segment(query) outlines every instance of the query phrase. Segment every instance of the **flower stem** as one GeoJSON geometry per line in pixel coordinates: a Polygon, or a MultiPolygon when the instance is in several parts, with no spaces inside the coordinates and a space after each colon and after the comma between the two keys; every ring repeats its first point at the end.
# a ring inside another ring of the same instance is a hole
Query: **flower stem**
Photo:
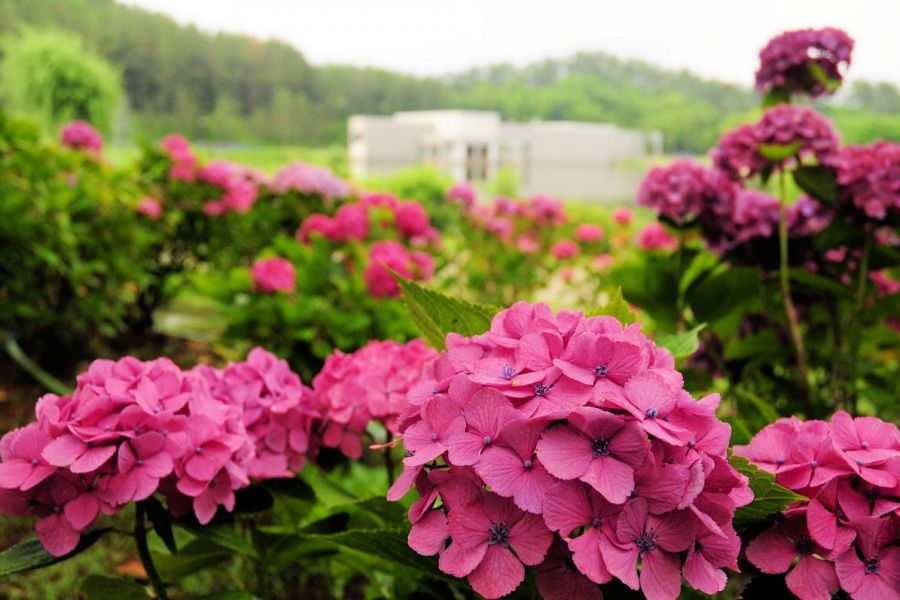
{"type": "Polygon", "coordinates": [[[797,366],[800,386],[804,396],[806,417],[813,418],[811,389],[809,383],[806,355],[795,306],[792,299],[789,270],[787,211],[786,198],[785,173],[783,167],[779,172],[779,238],[780,260],[779,270],[782,296],[791,338],[797,358],[797,366]]]}
{"type": "Polygon", "coordinates": [[[136,502],[134,536],[139,557],[147,575],[156,597],[160,600],[167,600],[168,598],[165,587],[153,562],[152,557],[147,542],[147,532],[145,524],[145,508],[142,502],[136,502]]]}
{"type": "Polygon", "coordinates": [[[12,335],[0,332],[0,339],[2,339],[4,348],[9,356],[24,370],[48,390],[58,395],[65,395],[71,393],[71,389],[42,368],[30,358],[25,353],[12,335]]]}
{"type": "Polygon", "coordinates": [[[872,243],[872,235],[870,231],[866,231],[862,254],[860,261],[858,283],[853,314],[857,321],[850,330],[851,334],[849,381],[850,390],[849,395],[850,412],[855,416],[857,411],[857,397],[856,382],[858,371],[858,360],[862,334],[863,316],[865,305],[869,266],[869,261],[872,243]]]}
{"type": "Polygon", "coordinates": [[[678,236],[678,243],[677,252],[675,257],[676,287],[676,309],[677,313],[676,317],[677,329],[678,332],[683,332],[686,330],[684,316],[684,296],[682,289],[681,280],[683,276],[683,251],[685,243],[685,235],[683,231],[679,229],[678,236]]]}

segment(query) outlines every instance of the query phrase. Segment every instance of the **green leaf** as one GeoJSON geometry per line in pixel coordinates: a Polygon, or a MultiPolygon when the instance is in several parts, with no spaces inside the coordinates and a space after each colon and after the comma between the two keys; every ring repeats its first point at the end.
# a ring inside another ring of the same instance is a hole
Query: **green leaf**
{"type": "Polygon", "coordinates": [[[263,512],[268,510],[274,505],[274,499],[271,492],[263,486],[255,484],[249,486],[235,491],[235,502],[234,513],[254,513],[263,512]]]}
{"type": "Polygon", "coordinates": [[[155,496],[151,496],[144,501],[146,512],[153,526],[155,532],[164,543],[169,551],[173,554],[177,554],[177,545],[173,534],[171,516],[168,510],[166,510],[155,496]]]}
{"type": "Polygon", "coordinates": [[[834,168],[822,165],[801,165],[794,170],[792,175],[797,186],[810,196],[829,206],[834,206],[838,199],[838,188],[834,168]]]}
{"type": "Polygon", "coordinates": [[[145,588],[133,580],[126,579],[119,577],[113,577],[93,574],[88,576],[81,582],[80,591],[90,600],[123,600],[144,599],[149,598],[145,588]]]}
{"type": "Polygon", "coordinates": [[[765,358],[779,355],[784,349],[775,332],[769,328],[756,333],[750,334],[743,337],[733,338],[726,343],[723,359],[730,361],[735,360],[744,360],[754,358],[765,358]]]}
{"type": "Polygon", "coordinates": [[[407,531],[400,529],[368,529],[366,530],[353,530],[327,535],[315,535],[310,537],[374,556],[381,560],[388,561],[414,570],[431,578],[456,584],[460,583],[459,580],[445,574],[438,569],[436,558],[421,556],[409,548],[407,541],[407,531]]]}
{"type": "Polygon", "coordinates": [[[89,548],[101,537],[110,531],[110,528],[97,528],[84,533],[75,549],[71,552],[61,557],[56,557],[48,553],[36,537],[17,544],[0,553],[0,577],[23,571],[45,567],[61,562],[78,554],[89,548]]]}
{"type": "Polygon", "coordinates": [[[201,538],[223,547],[253,558],[258,558],[258,553],[250,541],[245,538],[231,525],[224,524],[220,525],[202,525],[191,519],[181,519],[172,521],[175,525],[201,538]]]}
{"type": "Polygon", "coordinates": [[[301,479],[297,478],[275,478],[263,480],[263,485],[272,492],[277,495],[282,495],[299,500],[310,501],[314,501],[316,497],[313,489],[308,483],[301,479]]]}
{"type": "Polygon", "coordinates": [[[806,287],[816,290],[825,290],[839,297],[845,297],[849,295],[849,291],[847,287],[834,280],[814,274],[803,268],[794,267],[789,269],[790,278],[806,287]]]}
{"type": "Polygon", "coordinates": [[[445,340],[448,333],[454,332],[464,336],[471,336],[487,332],[490,328],[492,318],[500,309],[496,307],[477,304],[448,296],[406,280],[395,274],[395,277],[401,288],[413,323],[423,335],[427,343],[439,350],[445,349],[445,340]]]}
{"type": "Polygon", "coordinates": [[[760,469],[751,463],[745,458],[733,455],[728,459],[732,466],[748,478],[750,487],[754,493],[754,500],[748,505],[737,509],[734,519],[735,527],[766,521],[775,515],[781,512],[794,502],[806,500],[808,499],[776,483],[774,475],[760,469]]]}
{"type": "Polygon", "coordinates": [[[706,327],[706,323],[701,323],[690,330],[682,333],[674,334],[660,337],[656,339],[656,344],[669,350],[673,355],[677,359],[689,357],[696,352],[699,346],[698,333],[706,327]]]}
{"type": "Polygon", "coordinates": [[[778,86],[772,88],[763,96],[761,104],[763,108],[768,108],[783,103],[790,103],[790,89],[786,86],[778,86]]]}
{"type": "Polygon", "coordinates": [[[233,590],[234,591],[227,591],[202,596],[197,600],[254,600],[258,597],[249,592],[233,590]]]}
{"type": "Polygon", "coordinates": [[[806,63],[807,70],[810,75],[827,89],[829,93],[833,93],[841,86],[841,81],[828,76],[823,67],[819,63],[812,61],[806,63]]]}
{"type": "Polygon", "coordinates": [[[766,159],[773,162],[780,162],[797,154],[803,144],[799,142],[795,142],[790,144],[760,144],[759,149],[760,154],[766,159]]]}
{"type": "Polygon", "coordinates": [[[624,325],[628,325],[637,321],[637,317],[626,300],[624,299],[621,286],[619,286],[610,301],[605,305],[587,313],[587,317],[600,316],[611,316],[616,318],[624,325]]]}

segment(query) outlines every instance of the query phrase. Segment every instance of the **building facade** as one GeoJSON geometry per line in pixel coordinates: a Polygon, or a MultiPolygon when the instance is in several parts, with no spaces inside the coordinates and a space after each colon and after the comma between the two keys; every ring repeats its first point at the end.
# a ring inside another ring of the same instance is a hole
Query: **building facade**
{"type": "Polygon", "coordinates": [[[525,123],[502,122],[498,113],[483,111],[441,110],[431,111],[400,112],[390,116],[351,116],[348,123],[348,149],[351,174],[357,178],[386,173],[414,164],[432,164],[458,181],[477,183],[490,180],[503,168],[514,168],[520,180],[523,195],[542,193],[561,197],[600,200],[619,200],[633,196],[641,177],[640,167],[632,163],[661,151],[662,137],[660,133],[625,129],[609,124],[581,122],[533,121],[525,123]]]}

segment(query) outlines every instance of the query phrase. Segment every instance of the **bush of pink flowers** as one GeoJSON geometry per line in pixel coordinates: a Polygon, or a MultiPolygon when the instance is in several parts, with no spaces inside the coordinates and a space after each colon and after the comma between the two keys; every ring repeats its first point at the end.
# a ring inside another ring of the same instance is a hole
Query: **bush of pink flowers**
{"type": "Polygon", "coordinates": [[[731,523],[735,510],[753,499],[746,480],[725,459],[731,427],[716,419],[717,394],[695,400],[685,390],[671,354],[641,333],[639,324],[624,326],[614,317],[585,317],[581,312],[553,312],[546,306],[521,302],[495,315],[489,331],[469,338],[449,333],[446,350],[431,361],[408,394],[410,409],[400,428],[406,453],[404,471],[387,495],[397,501],[414,485],[420,496],[407,513],[412,526],[408,539],[411,548],[422,555],[438,555],[440,570],[456,577],[466,577],[477,593],[496,599],[514,591],[523,580],[526,567],[534,567],[539,574],[570,559],[577,570],[566,575],[573,590],[617,579],[653,600],[679,598],[683,578],[696,589],[713,594],[725,588],[725,568],[735,569],[740,543],[731,523]]]}
{"type": "Polygon", "coordinates": [[[256,259],[251,268],[251,275],[253,287],[257,290],[265,293],[286,292],[294,292],[296,285],[296,273],[294,265],[288,260],[278,257],[256,259]]]}
{"type": "Polygon", "coordinates": [[[870,416],[854,418],[840,410],[828,421],[782,418],[762,429],[747,446],[735,446],[734,454],[745,457],[762,469],[774,474],[778,483],[808,498],[789,507],[780,521],[749,542],[746,551],[747,558],[764,573],[785,574],[787,587],[802,600],[828,598],[840,588],[854,600],[876,600],[900,597],[900,498],[900,434],[896,425],[870,416]]]}
{"type": "Polygon", "coordinates": [[[36,404],[36,421],[6,434],[0,442],[0,513],[36,517],[35,531],[48,552],[59,557],[74,549],[82,534],[102,515],[112,515],[131,502],[140,502],[159,492],[166,498],[169,510],[179,516],[192,511],[200,523],[209,523],[220,506],[229,511],[234,509],[235,491],[250,484],[250,480],[289,476],[300,468],[309,449],[310,431],[317,412],[310,392],[284,362],[257,347],[244,362],[231,364],[222,371],[203,366],[184,372],[166,357],[144,362],[127,356],[117,361],[98,359],[80,376],[71,396],[45,395],[36,404]]]}
{"type": "Polygon", "coordinates": [[[103,141],[102,136],[89,122],[78,120],[67,124],[62,130],[60,136],[61,143],[65,146],[75,149],[81,149],[98,154],[102,151],[103,141]]]}

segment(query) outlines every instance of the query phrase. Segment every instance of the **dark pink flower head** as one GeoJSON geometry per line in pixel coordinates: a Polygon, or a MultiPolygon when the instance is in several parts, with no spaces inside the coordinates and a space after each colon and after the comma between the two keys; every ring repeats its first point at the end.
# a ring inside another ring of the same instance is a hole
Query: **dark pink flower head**
{"type": "Polygon", "coordinates": [[[712,162],[719,170],[737,180],[748,178],[761,171],[765,166],[765,161],[759,153],[755,125],[746,124],[737,127],[721,136],[716,147],[711,151],[710,155],[712,162]]]}
{"type": "Polygon", "coordinates": [[[746,458],[760,468],[772,473],[777,473],[786,463],[792,447],[794,438],[800,430],[802,423],[795,417],[777,419],[775,423],[770,424],[756,434],[748,445],[736,445],[733,449],[733,454],[746,458]]]}
{"type": "Polygon", "coordinates": [[[198,160],[193,152],[187,139],[177,134],[171,134],[163,139],[161,143],[162,148],[169,156],[171,163],[169,174],[169,178],[190,182],[195,180],[198,160]]]}
{"type": "Polygon", "coordinates": [[[567,219],[564,207],[561,201],[542,195],[537,195],[530,199],[528,205],[528,210],[530,217],[536,224],[546,226],[556,225],[565,223],[567,219]]]}
{"type": "Polygon", "coordinates": [[[842,81],[844,71],[850,64],[854,41],[843,30],[828,27],[821,29],[806,29],[786,31],[771,39],[759,53],[760,65],[756,73],[756,89],[763,93],[782,90],[788,95],[795,93],[806,94],[812,97],[833,93],[842,81]]]}
{"type": "Polygon", "coordinates": [[[898,530],[898,518],[871,518],[852,523],[858,534],[855,543],[835,559],[837,577],[841,587],[855,600],[876,600],[900,597],[900,548],[897,544],[900,534],[898,530]]]}
{"type": "Polygon", "coordinates": [[[555,242],[551,249],[551,255],[557,260],[565,260],[576,256],[579,252],[579,248],[576,242],[566,239],[555,242]]]}
{"type": "Polygon", "coordinates": [[[651,223],[642,228],[638,234],[638,244],[642,249],[651,251],[658,250],[668,250],[673,249],[677,246],[678,240],[673,236],[661,225],[657,223],[651,223]]]}
{"type": "Polygon", "coordinates": [[[473,186],[465,182],[460,182],[453,185],[447,192],[447,199],[453,202],[459,202],[466,208],[473,206],[477,200],[477,195],[473,186]]]}
{"type": "Polygon", "coordinates": [[[837,180],[841,187],[841,197],[843,201],[853,205],[871,219],[882,221],[900,212],[900,143],[881,141],[867,146],[848,146],[841,149],[836,159],[837,180]]]}
{"type": "Polygon", "coordinates": [[[838,136],[832,126],[831,122],[809,107],[804,107],[782,104],[767,110],[755,126],[759,145],[795,146],[793,155],[802,159],[812,157],[820,164],[830,165],[835,161],[839,142],[838,136]]]}
{"type": "Polygon", "coordinates": [[[367,208],[361,203],[352,203],[343,205],[337,209],[333,220],[336,231],[335,235],[339,241],[346,242],[354,240],[360,241],[366,239],[369,229],[369,220],[367,208]]]}
{"type": "Polygon", "coordinates": [[[97,154],[101,152],[103,144],[103,140],[101,134],[88,122],[79,120],[71,122],[62,129],[61,136],[61,143],[65,146],[75,149],[82,149],[97,154]]]}
{"type": "Polygon", "coordinates": [[[696,536],[690,547],[682,569],[685,580],[694,588],[707,594],[714,595],[724,590],[728,579],[722,568],[728,568],[738,572],[737,560],[741,545],[741,541],[732,527],[727,525],[722,535],[711,531],[700,523],[695,521],[696,536]]]}
{"type": "Polygon", "coordinates": [[[309,243],[314,234],[325,238],[330,241],[338,241],[340,237],[337,224],[332,218],[323,214],[315,213],[308,216],[301,224],[296,233],[296,238],[303,243],[309,243]]]}
{"type": "Polygon", "coordinates": [[[429,232],[431,228],[427,212],[422,205],[414,201],[405,201],[399,203],[394,209],[395,225],[400,234],[407,238],[413,238],[426,236],[429,232]]]}
{"type": "Polygon", "coordinates": [[[445,572],[458,577],[466,577],[476,592],[489,599],[499,598],[512,592],[524,579],[524,565],[536,565],[542,562],[552,542],[552,535],[539,516],[524,512],[515,507],[512,500],[484,492],[478,499],[464,506],[458,506],[450,511],[449,526],[452,543],[440,557],[440,568],[445,572]]]}
{"type": "Polygon", "coordinates": [[[369,262],[364,272],[364,279],[369,293],[376,297],[396,297],[400,295],[400,288],[391,271],[404,278],[419,281],[427,281],[433,273],[433,262],[428,255],[418,252],[411,252],[398,242],[391,240],[385,240],[374,243],[369,250],[369,262]]]}
{"type": "Polygon", "coordinates": [[[629,497],[634,489],[634,470],[642,465],[648,453],[648,442],[639,425],[622,417],[597,408],[584,407],[569,416],[569,425],[552,427],[545,432],[538,446],[540,458],[550,473],[562,480],[579,479],[587,483],[612,503],[621,504],[629,497]]]}
{"type": "Polygon", "coordinates": [[[812,600],[827,599],[840,587],[833,562],[827,558],[829,552],[817,544],[810,536],[803,518],[798,516],[788,518],[767,530],[752,540],[746,548],[747,559],[764,573],[777,574],[788,572],[786,579],[787,587],[802,600],[812,600]]]}
{"type": "Polygon", "coordinates": [[[289,260],[278,257],[256,259],[251,268],[251,275],[254,289],[264,293],[287,292],[293,292],[296,286],[296,274],[294,266],[289,260]]]}
{"type": "Polygon", "coordinates": [[[154,198],[144,196],[146,197],[141,198],[135,210],[140,214],[142,214],[152,220],[158,220],[162,215],[163,210],[160,201],[154,198]]]}
{"type": "Polygon", "coordinates": [[[575,236],[578,241],[585,243],[591,243],[598,242],[603,239],[605,234],[603,228],[599,225],[591,223],[582,223],[577,226],[575,230],[575,236]]]}
{"type": "Polygon", "coordinates": [[[883,421],[875,417],[862,416],[854,419],[844,411],[838,411],[831,418],[831,436],[835,449],[851,469],[869,483],[881,487],[894,488],[900,480],[900,473],[895,472],[897,464],[895,459],[900,458],[900,432],[895,424],[883,421]]]}
{"type": "Polygon", "coordinates": [[[350,186],[327,169],[322,167],[313,166],[300,161],[294,161],[276,174],[271,184],[273,191],[282,194],[294,192],[304,195],[316,195],[328,198],[342,198],[350,195],[350,186]]]}
{"type": "Polygon", "coordinates": [[[637,204],[654,208],[660,216],[665,217],[677,223],[690,222],[707,212],[715,212],[717,208],[730,202],[733,193],[732,186],[723,181],[718,173],[691,160],[679,159],[664,167],[656,167],[650,170],[642,182],[638,195],[637,204]]]}
{"type": "Polygon", "coordinates": [[[612,211],[611,216],[613,222],[620,226],[627,226],[631,224],[633,220],[633,213],[628,207],[618,207],[612,211]]]}

